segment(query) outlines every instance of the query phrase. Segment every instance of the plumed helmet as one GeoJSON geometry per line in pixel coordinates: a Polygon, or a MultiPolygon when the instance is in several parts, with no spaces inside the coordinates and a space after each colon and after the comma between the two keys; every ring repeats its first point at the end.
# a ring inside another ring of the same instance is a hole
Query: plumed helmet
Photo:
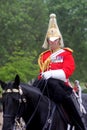
{"type": "Polygon", "coordinates": [[[57,39],[60,38],[60,45],[62,49],[64,46],[63,39],[58,26],[57,24],[56,15],[52,13],[51,15],[50,13],[50,18],[48,28],[45,39],[44,44],[41,46],[46,49],[48,46],[48,45],[47,39],[51,39],[49,40],[53,41],[57,39]]]}

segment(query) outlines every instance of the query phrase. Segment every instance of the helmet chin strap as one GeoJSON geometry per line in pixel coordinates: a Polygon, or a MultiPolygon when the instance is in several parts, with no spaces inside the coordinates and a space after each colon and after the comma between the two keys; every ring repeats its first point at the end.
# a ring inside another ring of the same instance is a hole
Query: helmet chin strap
{"type": "Polygon", "coordinates": [[[53,53],[61,49],[60,47],[56,48],[50,48],[51,52],[53,53]]]}

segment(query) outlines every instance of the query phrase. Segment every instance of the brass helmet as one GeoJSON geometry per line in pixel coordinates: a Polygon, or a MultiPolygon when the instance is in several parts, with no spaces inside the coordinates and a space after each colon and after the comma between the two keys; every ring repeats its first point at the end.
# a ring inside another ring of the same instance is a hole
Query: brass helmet
{"type": "Polygon", "coordinates": [[[64,46],[63,39],[57,24],[56,15],[52,13],[51,15],[50,13],[50,18],[47,32],[44,43],[42,46],[42,47],[46,49],[48,46],[48,45],[47,39],[51,39],[49,40],[53,41],[57,39],[60,38],[60,45],[62,49],[64,46]]]}

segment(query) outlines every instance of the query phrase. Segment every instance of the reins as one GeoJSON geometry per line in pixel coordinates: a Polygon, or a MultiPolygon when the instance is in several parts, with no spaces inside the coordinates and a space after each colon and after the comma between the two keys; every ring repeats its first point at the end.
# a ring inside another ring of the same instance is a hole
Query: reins
{"type": "MultiPolygon", "coordinates": [[[[48,90],[47,88],[48,99],[47,97],[48,101],[48,104],[49,102],[48,107],[48,112],[46,120],[45,125],[44,125],[42,130],[44,130],[48,128],[48,130],[52,130],[51,129],[53,118],[54,113],[56,109],[56,105],[54,103],[52,110],[51,109],[51,103],[48,90]]],[[[34,116],[38,108],[41,98],[41,97],[40,95],[38,102],[38,103],[33,113],[29,119],[25,127],[26,128],[27,128],[34,116]]],[[[45,82],[45,84],[43,88],[42,93],[43,94],[45,89],[47,85],[48,80],[45,80],[45,82]]],[[[62,117],[65,123],[67,122],[65,118],[64,120],[64,116],[61,114],[60,114],[62,117]]],[[[36,87],[38,87],[38,85],[39,85],[41,81],[44,81],[44,80],[43,80],[39,81],[39,82],[36,87]]],[[[43,85],[43,82],[42,83],[43,85]]],[[[59,112],[60,112],[60,111],[59,110],[59,112]]],[[[61,113],[62,113],[62,112],[61,111],[61,113]]]]}
{"type": "Polygon", "coordinates": [[[49,109],[46,121],[44,126],[42,130],[47,130],[45,129],[51,130],[51,129],[53,118],[54,113],[56,109],[56,105],[53,106],[52,111],[51,110],[51,102],[49,98],[48,97],[49,107],[48,106],[49,109]]]}
{"type": "MultiPolygon", "coordinates": [[[[34,116],[38,108],[40,101],[42,97],[43,96],[40,96],[36,107],[33,113],[29,119],[25,127],[26,128],[27,128],[34,116]]],[[[44,88],[43,86],[42,94],[43,94],[47,84],[47,79],[45,82],[44,88]]],[[[38,85],[39,85],[41,81],[39,81],[38,85]]]]}
{"type": "MultiPolygon", "coordinates": [[[[48,130],[52,130],[51,129],[53,118],[54,113],[56,109],[56,105],[53,105],[52,111],[51,108],[51,102],[49,98],[47,98],[48,102],[48,112],[45,124],[44,125],[42,130],[44,130],[48,128],[48,130]]],[[[43,96],[40,96],[38,102],[38,103],[33,113],[29,119],[25,127],[26,128],[27,128],[34,116],[38,108],[40,101],[42,97],[43,96]]],[[[41,92],[42,92],[43,95],[45,89],[47,85],[48,80],[44,80],[40,80],[39,83],[38,82],[37,86],[34,87],[38,87],[38,86],[40,83],[41,81],[43,85],[43,83],[45,81],[45,84],[41,92]],[[43,81],[43,82],[42,82],[42,81],[43,81]]],[[[49,97],[49,94],[48,95],[49,97]]]]}

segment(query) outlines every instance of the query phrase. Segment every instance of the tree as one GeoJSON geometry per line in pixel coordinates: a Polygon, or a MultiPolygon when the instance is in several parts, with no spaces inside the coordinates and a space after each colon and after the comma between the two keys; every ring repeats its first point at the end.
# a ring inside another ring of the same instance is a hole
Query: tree
{"type": "Polygon", "coordinates": [[[41,50],[41,46],[43,42],[45,32],[46,22],[45,22],[48,15],[47,16],[48,11],[46,5],[43,1],[39,0],[38,1],[36,0],[30,1],[32,0],[12,0],[14,1],[9,0],[5,1],[6,0],[1,0],[0,3],[0,30],[1,28],[0,35],[0,44],[1,48],[0,55],[0,71],[1,69],[0,77],[7,80],[8,79],[13,79],[11,78],[15,75],[13,74],[19,73],[24,81],[27,81],[32,78],[36,77],[36,75],[38,71],[37,65],[36,58],[38,54],[41,50]],[[23,55],[19,55],[19,54],[23,53],[23,55]],[[15,51],[16,53],[17,55],[15,55],[15,51]],[[35,52],[35,56],[34,54],[35,52]]]}
{"type": "Polygon", "coordinates": [[[36,0],[31,1],[27,0],[21,0],[23,1],[16,0],[10,1],[12,0],[3,1],[1,0],[0,3],[0,23],[1,32],[0,35],[0,45],[2,49],[2,51],[0,52],[2,63],[0,64],[6,63],[2,61],[4,58],[7,63],[7,61],[6,59],[11,55],[14,50],[15,52],[15,46],[20,46],[20,49],[28,51],[32,51],[32,48],[39,51],[41,49],[37,49],[39,48],[41,47],[44,34],[45,30],[46,24],[44,21],[46,19],[47,15],[46,15],[48,10],[47,9],[45,4],[40,0],[36,1],[36,0]],[[4,53],[6,55],[3,55],[3,51],[4,53]]]}
{"type": "Polygon", "coordinates": [[[4,65],[6,66],[1,67],[0,70],[0,76],[4,81],[13,80],[15,75],[18,74],[20,75],[21,79],[21,81],[26,82],[30,81],[31,79],[36,78],[39,72],[39,69],[37,63],[35,63],[35,60],[37,53],[35,50],[31,56],[30,56],[29,52],[25,53],[25,52],[21,50],[21,51],[18,52],[18,51],[13,52],[12,56],[10,56],[8,60],[10,60],[4,65]]]}

